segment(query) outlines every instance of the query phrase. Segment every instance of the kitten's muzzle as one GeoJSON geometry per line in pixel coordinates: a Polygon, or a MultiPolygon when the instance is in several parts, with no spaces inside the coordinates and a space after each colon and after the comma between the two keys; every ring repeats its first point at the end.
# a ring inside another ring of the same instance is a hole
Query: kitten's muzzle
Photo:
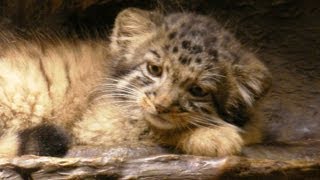
{"type": "Polygon", "coordinates": [[[159,114],[169,113],[170,111],[171,110],[167,107],[163,106],[159,104],[155,104],[157,105],[154,105],[157,112],[159,114]]]}
{"type": "Polygon", "coordinates": [[[155,109],[158,114],[167,114],[172,113],[176,114],[177,113],[181,113],[182,111],[182,109],[180,105],[178,105],[180,104],[176,102],[170,103],[166,103],[168,104],[167,106],[165,102],[161,104],[159,103],[155,103],[154,106],[155,109]]]}

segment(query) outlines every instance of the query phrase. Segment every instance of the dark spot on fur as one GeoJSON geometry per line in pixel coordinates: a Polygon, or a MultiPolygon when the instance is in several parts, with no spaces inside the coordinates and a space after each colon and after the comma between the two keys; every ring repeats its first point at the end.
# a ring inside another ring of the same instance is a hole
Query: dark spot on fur
{"type": "Polygon", "coordinates": [[[176,37],[177,33],[178,32],[173,32],[169,34],[168,37],[170,40],[176,37]]]}
{"type": "Polygon", "coordinates": [[[170,45],[166,44],[164,47],[165,50],[168,51],[170,47],[170,45]]]}
{"type": "Polygon", "coordinates": [[[202,59],[200,58],[196,58],[196,63],[200,64],[202,61],[202,59]]]}
{"type": "Polygon", "coordinates": [[[182,64],[186,64],[188,60],[188,58],[184,57],[180,59],[182,60],[180,61],[182,64]]]}
{"type": "Polygon", "coordinates": [[[214,61],[217,61],[218,59],[218,54],[217,50],[213,49],[209,49],[208,54],[210,55],[210,59],[214,61]]]}
{"type": "Polygon", "coordinates": [[[69,148],[70,143],[71,143],[69,135],[61,128],[54,125],[48,124],[42,124],[40,125],[26,129],[19,133],[20,143],[19,151],[18,155],[31,154],[42,156],[50,156],[59,157],[64,156],[67,152],[69,148]]]}
{"type": "Polygon", "coordinates": [[[172,50],[173,53],[177,53],[178,51],[178,47],[176,45],[172,50]]]}
{"type": "Polygon", "coordinates": [[[189,65],[191,60],[192,59],[185,56],[180,56],[179,58],[179,62],[184,65],[189,65]]]}
{"type": "Polygon", "coordinates": [[[158,52],[154,50],[150,50],[150,52],[158,58],[160,58],[161,57],[158,52]]]}
{"type": "Polygon", "coordinates": [[[191,49],[190,53],[193,54],[197,54],[202,52],[203,50],[203,48],[202,47],[198,45],[194,45],[191,49]]]}
{"type": "Polygon", "coordinates": [[[191,42],[189,41],[184,40],[183,42],[182,40],[182,48],[189,50],[191,45],[191,42]]]}

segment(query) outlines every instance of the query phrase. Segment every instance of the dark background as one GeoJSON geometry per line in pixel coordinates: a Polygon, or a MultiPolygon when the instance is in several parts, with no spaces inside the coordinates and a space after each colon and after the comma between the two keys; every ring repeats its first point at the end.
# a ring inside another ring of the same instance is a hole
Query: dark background
{"type": "Polygon", "coordinates": [[[116,14],[122,9],[129,7],[138,7],[146,9],[159,9],[165,13],[176,11],[191,11],[214,16],[224,25],[237,36],[242,43],[257,53],[270,69],[273,75],[273,87],[266,98],[262,109],[266,115],[266,141],[290,141],[312,139],[319,139],[320,135],[320,17],[320,1],[316,0],[188,0],[165,1],[144,0],[15,0],[0,0],[0,26],[8,28],[18,33],[24,38],[32,38],[32,34],[38,31],[43,33],[50,32],[55,32],[66,38],[77,36],[81,38],[97,38],[104,37],[111,28],[116,14]]]}

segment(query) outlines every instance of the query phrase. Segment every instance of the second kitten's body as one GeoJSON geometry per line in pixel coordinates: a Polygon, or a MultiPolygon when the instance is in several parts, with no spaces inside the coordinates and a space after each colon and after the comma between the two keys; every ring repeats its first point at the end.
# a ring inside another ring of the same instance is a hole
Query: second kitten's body
{"type": "Polygon", "coordinates": [[[10,155],[34,153],[40,155],[63,155],[70,145],[96,145],[111,146],[117,144],[156,144],[173,146],[185,153],[198,155],[219,156],[238,153],[243,145],[261,140],[259,119],[253,109],[256,100],[264,94],[269,86],[270,77],[267,69],[252,53],[248,52],[226,31],[216,22],[210,18],[193,14],[174,14],[167,17],[157,13],[134,9],[128,9],[119,14],[116,20],[110,44],[103,41],[95,42],[71,41],[73,42],[54,41],[50,43],[41,44],[12,39],[4,40],[1,45],[0,68],[0,113],[1,123],[0,154],[10,155]],[[53,142],[49,131],[52,131],[52,136],[62,139],[61,143],[53,142]],[[50,152],[52,149],[60,153],[50,152]]]}
{"type": "Polygon", "coordinates": [[[23,41],[15,39],[10,39],[1,44],[2,48],[0,66],[1,75],[0,110],[2,139],[1,137],[0,142],[7,141],[8,145],[1,145],[1,149],[0,153],[8,150],[15,155],[16,151],[10,151],[9,148],[16,148],[10,140],[19,141],[17,132],[44,123],[51,123],[56,124],[66,129],[72,128],[73,124],[80,119],[82,114],[88,108],[88,96],[93,89],[102,78],[105,64],[105,60],[108,55],[101,44],[90,42],[59,42],[51,43],[47,42],[45,46],[41,44],[23,41]]]}

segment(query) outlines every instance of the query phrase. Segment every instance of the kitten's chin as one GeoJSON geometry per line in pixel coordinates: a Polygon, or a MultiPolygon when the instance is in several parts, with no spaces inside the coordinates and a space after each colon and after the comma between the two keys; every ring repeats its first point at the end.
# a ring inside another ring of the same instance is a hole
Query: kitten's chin
{"type": "Polygon", "coordinates": [[[167,120],[163,118],[162,118],[159,116],[151,114],[145,114],[145,120],[146,120],[153,126],[158,129],[163,130],[170,130],[176,128],[174,127],[176,126],[167,120]]]}

